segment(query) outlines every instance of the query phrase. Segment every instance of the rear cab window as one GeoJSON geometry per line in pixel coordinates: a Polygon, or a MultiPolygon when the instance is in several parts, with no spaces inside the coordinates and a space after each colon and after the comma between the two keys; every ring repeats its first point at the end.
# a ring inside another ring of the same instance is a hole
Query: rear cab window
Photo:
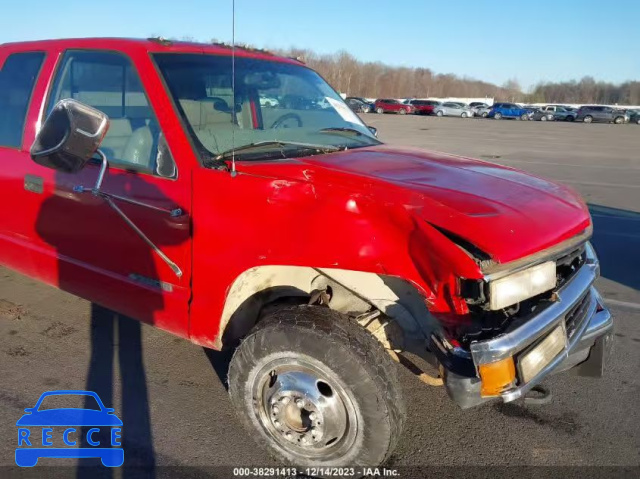
{"type": "Polygon", "coordinates": [[[45,57],[45,52],[20,52],[9,54],[0,70],[0,147],[21,148],[26,119],[34,87],[45,57]]]}

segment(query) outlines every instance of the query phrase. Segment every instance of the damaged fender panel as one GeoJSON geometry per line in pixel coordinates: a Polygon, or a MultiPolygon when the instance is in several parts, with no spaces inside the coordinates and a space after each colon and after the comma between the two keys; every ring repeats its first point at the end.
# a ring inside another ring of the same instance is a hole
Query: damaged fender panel
{"type": "Polygon", "coordinates": [[[218,349],[244,335],[253,325],[257,319],[263,306],[283,297],[308,297],[312,291],[329,287],[333,290],[330,307],[344,313],[363,313],[374,307],[397,322],[407,336],[414,337],[428,337],[428,333],[435,327],[434,319],[430,315],[423,297],[415,287],[402,279],[365,272],[326,268],[270,265],[251,268],[240,275],[233,283],[229,291],[220,322],[220,329],[214,345],[218,349]]]}
{"type": "Polygon", "coordinates": [[[482,277],[479,266],[454,243],[422,218],[421,209],[395,203],[385,204],[384,209],[373,199],[375,187],[371,186],[366,193],[353,193],[352,179],[332,175],[331,184],[322,180],[323,188],[309,184],[314,175],[292,160],[283,162],[279,167],[288,179],[284,181],[266,176],[270,163],[248,162],[242,165],[246,171],[234,178],[220,171],[203,169],[193,173],[194,189],[207,189],[214,179],[217,185],[214,196],[194,201],[194,215],[200,219],[193,225],[193,254],[198,260],[193,269],[189,332],[191,341],[202,346],[218,349],[227,344],[226,337],[237,338],[253,325],[263,305],[283,297],[307,296],[314,290],[333,283],[332,308],[344,312],[359,314],[374,307],[401,323],[403,330],[424,335],[433,327],[431,313],[451,312],[460,316],[461,305],[455,304],[458,278],[482,277]]]}

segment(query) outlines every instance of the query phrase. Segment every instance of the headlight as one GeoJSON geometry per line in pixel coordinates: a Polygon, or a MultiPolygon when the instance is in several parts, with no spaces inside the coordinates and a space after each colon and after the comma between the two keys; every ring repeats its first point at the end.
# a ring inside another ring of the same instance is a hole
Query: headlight
{"type": "Polygon", "coordinates": [[[521,357],[518,361],[521,379],[523,383],[527,383],[536,376],[561,352],[566,348],[567,338],[564,323],[555,328],[549,335],[536,346],[521,357]]]}
{"type": "Polygon", "coordinates": [[[517,303],[554,288],[557,284],[556,271],[556,265],[554,261],[551,261],[532,267],[520,272],[489,282],[490,310],[497,310],[517,303]]]}

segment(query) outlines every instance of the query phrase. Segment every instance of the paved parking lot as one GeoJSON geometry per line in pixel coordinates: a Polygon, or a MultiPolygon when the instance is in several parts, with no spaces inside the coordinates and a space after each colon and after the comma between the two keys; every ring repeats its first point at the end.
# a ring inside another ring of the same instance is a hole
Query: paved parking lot
{"type": "MultiPolygon", "coordinates": [[[[579,378],[567,373],[553,378],[546,383],[554,393],[554,403],[543,407],[491,404],[467,411],[461,411],[448,400],[443,390],[424,386],[404,371],[400,372],[411,418],[391,464],[396,465],[458,465],[640,466],[640,255],[640,127],[636,125],[595,125],[380,115],[364,115],[366,123],[378,127],[380,139],[392,144],[420,147],[482,158],[562,181],[577,189],[589,203],[596,227],[594,242],[602,261],[601,291],[609,301],[617,321],[614,360],[604,380],[579,378]]],[[[167,466],[191,466],[190,472],[216,474],[215,465],[274,465],[237,423],[217,371],[222,371],[227,357],[203,349],[142,324],[93,308],[86,302],[0,268],[0,466],[12,466],[16,439],[16,419],[47,389],[93,389],[117,410],[125,425],[125,460],[127,465],[146,466],[136,473],[152,476],[167,466]]]]}

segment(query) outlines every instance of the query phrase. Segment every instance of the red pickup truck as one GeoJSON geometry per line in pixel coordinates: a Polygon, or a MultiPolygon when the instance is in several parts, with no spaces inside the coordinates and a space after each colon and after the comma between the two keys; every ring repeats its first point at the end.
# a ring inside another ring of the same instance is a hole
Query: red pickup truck
{"type": "Polygon", "coordinates": [[[600,269],[590,241],[593,226],[586,205],[571,189],[516,170],[473,159],[383,145],[320,76],[300,62],[254,50],[208,45],[157,40],[77,39],[0,45],[0,264],[212,349],[235,348],[228,376],[230,396],[240,419],[256,440],[284,462],[298,465],[345,466],[381,464],[390,456],[403,428],[405,412],[395,361],[411,366],[411,353],[428,360],[420,377],[431,386],[441,385],[463,409],[489,401],[509,401],[547,392],[539,385],[549,374],[576,366],[583,375],[601,375],[611,340],[612,318],[593,285],[600,269]],[[302,97],[301,107],[261,107],[261,97],[302,97]]]}

